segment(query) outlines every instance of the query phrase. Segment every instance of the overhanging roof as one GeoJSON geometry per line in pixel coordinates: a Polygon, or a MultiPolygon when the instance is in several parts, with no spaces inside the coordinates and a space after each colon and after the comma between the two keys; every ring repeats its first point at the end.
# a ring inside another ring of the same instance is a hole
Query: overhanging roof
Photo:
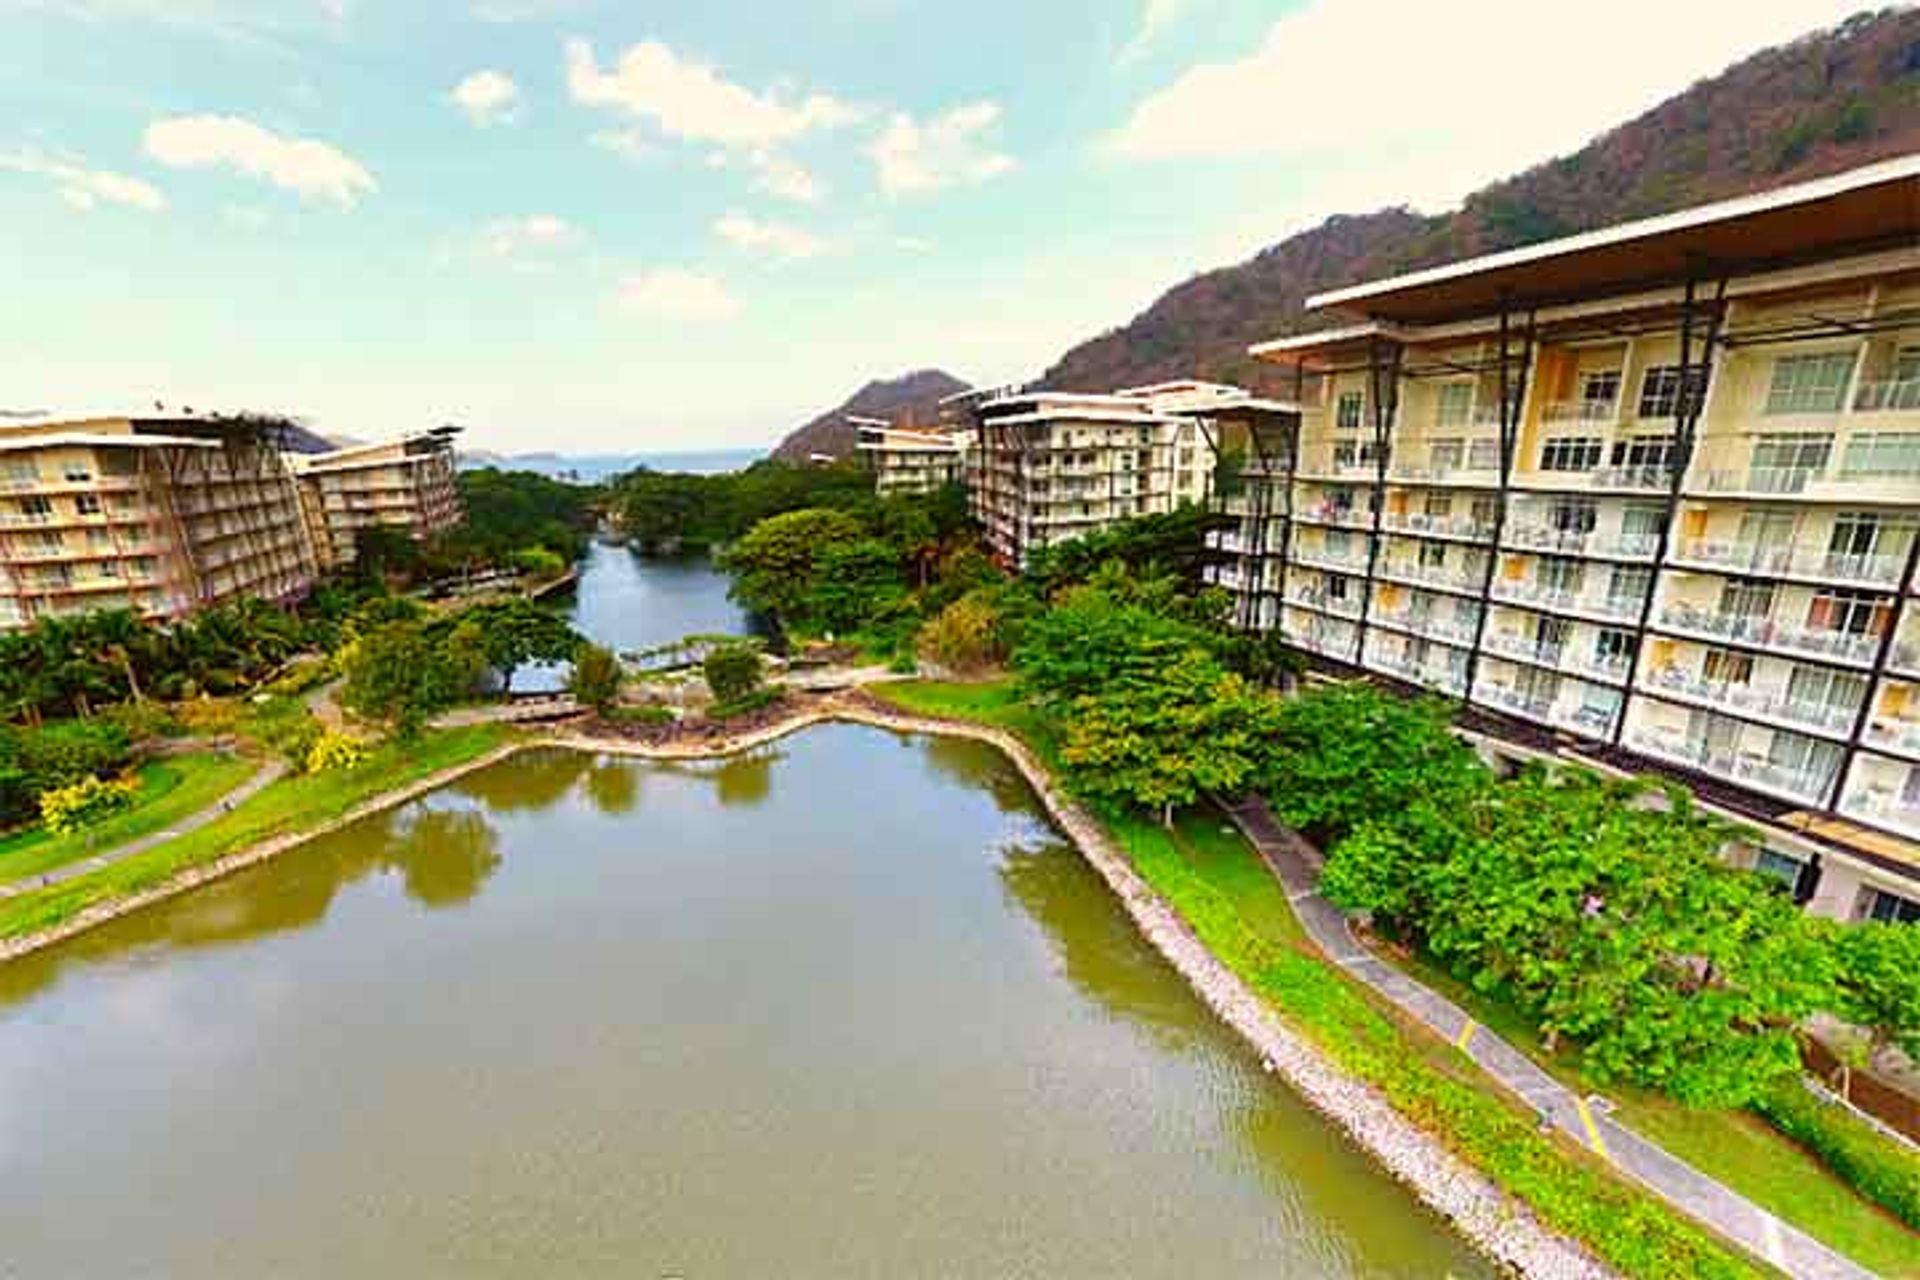
{"type": "Polygon", "coordinates": [[[1920,243],[1920,157],[1919,153],[1806,182],[1517,249],[1315,295],[1306,301],[1310,310],[1339,309],[1398,324],[1435,324],[1494,312],[1505,298],[1520,306],[1549,305],[1678,282],[1693,271],[1738,270],[1920,243]]]}

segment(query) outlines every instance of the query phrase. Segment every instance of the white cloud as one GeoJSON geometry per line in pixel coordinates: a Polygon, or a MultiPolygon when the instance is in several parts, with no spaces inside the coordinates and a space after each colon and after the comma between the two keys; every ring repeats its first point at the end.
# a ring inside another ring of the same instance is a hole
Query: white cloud
{"type": "Polygon", "coordinates": [[[580,242],[584,237],[578,228],[560,217],[550,214],[536,214],[528,216],[497,220],[482,228],[477,244],[486,255],[498,258],[511,258],[569,247],[580,242]]]}
{"type": "Polygon", "coordinates": [[[619,309],[630,314],[675,319],[700,320],[725,320],[737,315],[741,309],[740,303],[715,278],[682,268],[661,268],[630,275],[621,282],[617,302],[619,309]]]}
{"type": "Polygon", "coordinates": [[[714,232],[737,248],[787,259],[813,257],[826,247],[819,238],[801,228],[775,221],[760,221],[738,212],[726,214],[714,223],[714,232]]]}
{"type": "Polygon", "coordinates": [[[659,148],[648,137],[644,129],[638,126],[625,126],[620,128],[597,131],[589,139],[593,145],[613,153],[629,161],[638,161],[656,154],[659,148]]]}
{"type": "Polygon", "coordinates": [[[498,122],[509,122],[517,118],[521,100],[519,88],[511,78],[497,70],[485,69],[469,74],[452,91],[450,96],[476,126],[485,127],[498,122]]]}
{"type": "Polygon", "coordinates": [[[176,168],[228,167],[308,198],[327,199],[350,209],[361,195],[377,190],[375,178],[359,161],[331,145],[317,140],[285,137],[251,121],[236,117],[203,115],[160,120],[147,127],[144,146],[150,157],[176,168]]]}
{"type": "Polygon", "coordinates": [[[754,185],[757,190],[791,201],[810,204],[818,202],[824,193],[824,187],[811,172],[783,156],[763,148],[748,153],[748,161],[756,173],[754,185]]]}
{"type": "Polygon", "coordinates": [[[1126,65],[1137,61],[1148,53],[1161,36],[1179,20],[1192,5],[1192,0],[1146,0],[1139,28],[1127,45],[1122,48],[1117,59],[1120,64],[1126,65]]]}
{"type": "Polygon", "coordinates": [[[1015,163],[1010,156],[993,150],[980,136],[999,121],[1000,109],[996,103],[985,101],[959,106],[921,123],[904,113],[896,114],[886,129],[867,151],[876,164],[882,191],[893,196],[985,181],[1010,171],[1015,163]]]}
{"type": "Polygon", "coordinates": [[[858,110],[828,94],[816,93],[794,100],[773,92],[759,93],[726,79],[710,66],[683,58],[662,42],[648,41],[629,48],[609,72],[601,69],[589,41],[574,39],[566,45],[568,84],[573,98],[581,104],[609,108],[647,121],[669,137],[741,148],[765,148],[797,138],[813,130],[839,127],[858,119],[858,110]]]}
{"type": "Polygon", "coordinates": [[[160,212],[166,209],[167,201],[158,189],[144,180],[111,171],[92,169],[76,159],[54,156],[32,149],[0,151],[0,169],[47,179],[54,183],[62,198],[77,209],[90,210],[102,203],[114,204],[150,212],[160,212]]]}
{"type": "Polygon", "coordinates": [[[1583,144],[1588,138],[1765,45],[1783,42],[1848,15],[1857,0],[1746,0],[1735,23],[1715,6],[1674,4],[1669,0],[1617,0],[1604,23],[1583,25],[1573,50],[1563,9],[1526,0],[1458,0],[1450,4],[1408,4],[1401,0],[1317,0],[1275,22],[1256,51],[1239,60],[1195,66],[1141,102],[1106,144],[1113,153],[1132,159],[1239,159],[1254,156],[1320,156],[1343,169],[1361,169],[1374,179],[1372,200],[1412,201],[1428,207],[1455,201],[1484,182],[1583,144]]]}

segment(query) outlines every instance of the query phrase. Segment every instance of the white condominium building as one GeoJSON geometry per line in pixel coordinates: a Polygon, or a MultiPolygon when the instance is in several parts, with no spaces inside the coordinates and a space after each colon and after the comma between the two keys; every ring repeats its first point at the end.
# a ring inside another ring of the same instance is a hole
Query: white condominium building
{"type": "Polygon", "coordinates": [[[443,427],[388,441],[295,458],[310,535],[323,567],[352,562],[360,530],[372,527],[390,527],[421,541],[459,525],[464,520],[457,484],[453,439],[459,428],[443,427]]]}
{"type": "Polygon", "coordinates": [[[873,419],[849,419],[857,428],[857,452],[874,474],[876,491],[882,496],[897,494],[926,494],[965,480],[966,433],[901,427],[873,419]]]}
{"type": "Polygon", "coordinates": [[[1337,668],[1364,670],[1466,700],[1471,725],[1524,750],[1572,754],[1610,768],[1672,772],[1708,801],[1764,824],[1766,842],[1751,855],[1820,911],[1848,918],[1920,919],[1920,390],[1920,156],[1754,196],[1325,294],[1308,306],[1343,317],[1345,327],[1259,345],[1253,353],[1292,370],[1301,408],[1250,433],[1254,460],[1226,505],[1240,520],[1216,542],[1227,558],[1213,576],[1234,590],[1241,625],[1280,633],[1337,668]]]}

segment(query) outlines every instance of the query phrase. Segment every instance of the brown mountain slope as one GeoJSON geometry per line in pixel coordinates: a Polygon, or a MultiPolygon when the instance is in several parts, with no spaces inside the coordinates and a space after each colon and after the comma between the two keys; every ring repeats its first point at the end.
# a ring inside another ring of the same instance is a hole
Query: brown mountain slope
{"type": "Polygon", "coordinates": [[[1507,248],[1821,175],[1920,148],[1920,9],[1905,7],[1863,15],[1781,47],[1764,51],[1693,87],[1569,155],[1483,189],[1451,213],[1428,217],[1403,208],[1338,218],[1272,246],[1245,263],[1196,276],[1168,292],[1130,323],[1072,349],[1043,376],[1047,386],[1094,391],[1196,375],[1279,392],[1277,374],[1244,354],[1251,343],[1326,322],[1302,315],[1301,303],[1313,293],[1379,276],[1507,248]]]}
{"type": "Polygon", "coordinates": [[[856,430],[845,421],[848,415],[885,419],[904,424],[930,425],[936,420],[938,400],[969,388],[967,384],[941,370],[915,371],[895,379],[871,381],[840,406],[825,413],[787,435],[771,453],[775,459],[796,464],[805,463],[812,455],[822,454],[840,458],[850,457],[854,450],[856,430]]]}

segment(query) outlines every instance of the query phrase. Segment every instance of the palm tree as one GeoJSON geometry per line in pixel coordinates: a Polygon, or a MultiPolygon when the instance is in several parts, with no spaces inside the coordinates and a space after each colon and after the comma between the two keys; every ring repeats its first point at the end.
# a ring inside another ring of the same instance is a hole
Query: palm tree
{"type": "Polygon", "coordinates": [[[84,629],[95,651],[102,659],[118,666],[126,683],[128,696],[136,703],[143,703],[145,698],[136,670],[136,657],[151,659],[154,636],[151,628],[129,609],[114,609],[91,614],[84,619],[84,629]]]}

